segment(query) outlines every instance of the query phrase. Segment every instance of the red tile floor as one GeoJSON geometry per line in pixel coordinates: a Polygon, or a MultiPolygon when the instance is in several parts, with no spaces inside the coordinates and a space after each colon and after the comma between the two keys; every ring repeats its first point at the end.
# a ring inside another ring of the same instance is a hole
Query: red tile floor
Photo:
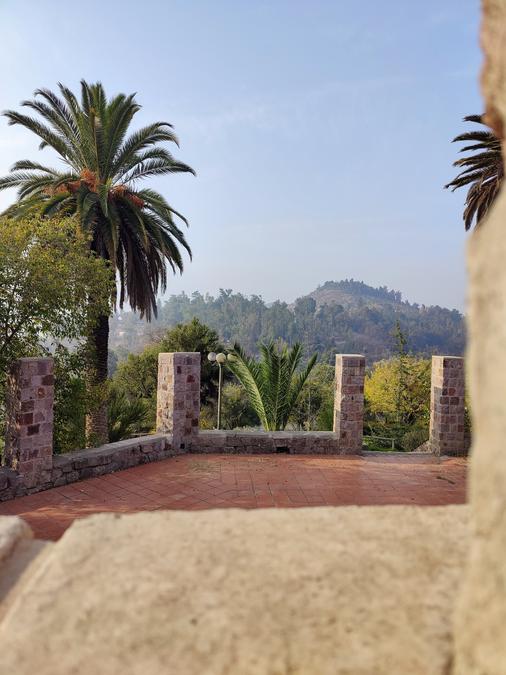
{"type": "Polygon", "coordinates": [[[273,455],[240,456],[236,455],[188,455],[145,465],[53,489],[0,504],[0,515],[19,515],[28,522],[37,538],[57,540],[74,519],[100,512],[129,512],[164,509],[192,510],[237,507],[242,508],[401,504],[422,505],[442,505],[466,502],[466,460],[462,458],[438,459],[432,456],[388,454],[378,454],[359,457],[348,457],[273,455]]]}

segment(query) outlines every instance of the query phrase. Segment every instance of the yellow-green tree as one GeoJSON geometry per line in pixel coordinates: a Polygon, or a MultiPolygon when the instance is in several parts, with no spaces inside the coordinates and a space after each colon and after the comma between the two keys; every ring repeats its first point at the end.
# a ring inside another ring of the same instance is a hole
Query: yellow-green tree
{"type": "Polygon", "coordinates": [[[369,415],[386,424],[396,424],[404,426],[417,425],[424,425],[428,423],[430,411],[430,390],[431,364],[429,359],[423,359],[405,354],[402,359],[396,358],[377,362],[366,376],[365,381],[365,390],[366,408],[369,415]],[[402,396],[399,395],[399,384],[402,377],[402,396]]]}

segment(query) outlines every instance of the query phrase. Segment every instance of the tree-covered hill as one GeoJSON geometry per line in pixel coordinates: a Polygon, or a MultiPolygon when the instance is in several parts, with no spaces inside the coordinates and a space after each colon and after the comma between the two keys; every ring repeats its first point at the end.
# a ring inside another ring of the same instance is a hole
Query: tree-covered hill
{"type": "Polygon", "coordinates": [[[378,306],[382,307],[386,305],[399,304],[409,305],[409,303],[402,303],[402,295],[399,291],[390,290],[386,287],[381,287],[375,288],[364,283],[364,282],[346,279],[341,281],[328,281],[321,285],[314,291],[308,295],[315,299],[318,307],[327,304],[339,304],[345,307],[351,307],[365,303],[369,306],[378,306]]]}
{"type": "Polygon", "coordinates": [[[383,287],[375,288],[353,279],[336,282],[329,281],[291,305],[279,300],[267,305],[260,296],[247,296],[222,289],[217,297],[198,293],[174,295],[159,305],[158,320],[147,324],[132,313],[124,313],[115,317],[111,324],[111,346],[118,352],[137,351],[160,336],[168,328],[196,317],[217,331],[225,345],[237,341],[248,351],[256,353],[258,342],[279,338],[289,343],[299,341],[303,343],[307,354],[318,351],[323,359],[332,360],[332,355],[337,352],[365,354],[369,363],[392,355],[394,344],[392,335],[397,319],[408,340],[408,348],[415,353],[427,356],[437,354],[462,355],[465,345],[465,329],[463,315],[457,311],[434,306],[428,307],[402,301],[401,293],[383,287]]]}

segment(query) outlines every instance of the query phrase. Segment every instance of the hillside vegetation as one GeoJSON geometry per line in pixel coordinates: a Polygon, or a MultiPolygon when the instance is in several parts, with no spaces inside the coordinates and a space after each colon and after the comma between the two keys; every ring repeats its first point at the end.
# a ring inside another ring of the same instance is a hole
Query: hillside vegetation
{"type": "Polygon", "coordinates": [[[157,339],[169,328],[196,317],[217,331],[225,346],[238,342],[249,352],[257,352],[258,342],[281,339],[291,344],[297,341],[303,344],[307,353],[319,352],[321,360],[330,362],[334,353],[364,353],[369,363],[392,356],[394,348],[393,333],[397,319],[407,339],[409,349],[414,353],[425,356],[436,354],[462,355],[465,347],[465,328],[463,316],[460,312],[435,306],[428,307],[403,301],[400,292],[381,287],[375,288],[354,279],[339,281],[328,281],[307,295],[298,299],[291,305],[280,300],[268,305],[259,295],[247,297],[231,290],[221,290],[217,297],[198,293],[174,295],[158,306],[158,319],[149,325],[130,312],[117,315],[111,323],[111,346],[119,355],[138,350],[157,339]]]}

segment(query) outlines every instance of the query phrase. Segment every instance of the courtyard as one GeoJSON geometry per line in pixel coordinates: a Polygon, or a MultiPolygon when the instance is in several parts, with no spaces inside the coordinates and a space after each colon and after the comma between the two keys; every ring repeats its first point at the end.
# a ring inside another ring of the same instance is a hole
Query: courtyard
{"type": "Polygon", "coordinates": [[[0,515],[19,515],[30,525],[36,538],[57,541],[75,519],[102,512],[127,513],[168,509],[189,511],[220,508],[253,508],[287,507],[407,505],[436,506],[465,503],[466,499],[466,458],[439,458],[432,455],[397,453],[370,453],[362,456],[264,455],[189,454],[139,466],[115,473],[55,488],[0,504],[0,515]]]}

